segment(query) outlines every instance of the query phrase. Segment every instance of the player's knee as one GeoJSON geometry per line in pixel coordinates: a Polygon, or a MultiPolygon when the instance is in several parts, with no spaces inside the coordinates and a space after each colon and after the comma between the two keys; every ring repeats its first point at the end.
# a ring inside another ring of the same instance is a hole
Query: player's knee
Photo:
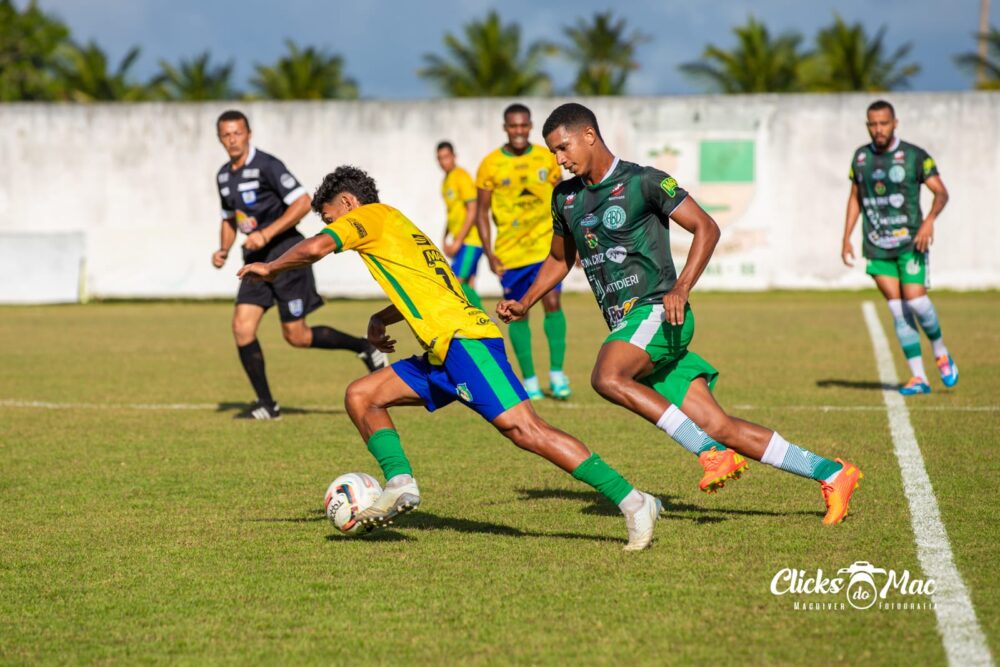
{"type": "Polygon", "coordinates": [[[344,400],[346,408],[349,414],[354,415],[364,412],[372,403],[372,393],[363,378],[353,382],[346,388],[344,400]]]}
{"type": "Polygon", "coordinates": [[[624,383],[623,378],[613,374],[606,373],[599,367],[594,369],[591,378],[591,384],[595,391],[604,398],[615,403],[619,403],[624,391],[624,383]]]}
{"type": "Polygon", "coordinates": [[[232,322],[232,330],[236,344],[242,346],[253,342],[256,336],[256,328],[253,323],[234,318],[232,322]]]}

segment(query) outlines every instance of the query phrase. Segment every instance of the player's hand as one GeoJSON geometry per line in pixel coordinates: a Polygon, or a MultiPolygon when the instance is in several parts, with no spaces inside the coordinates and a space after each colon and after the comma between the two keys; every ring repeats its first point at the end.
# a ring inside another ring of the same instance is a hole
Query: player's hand
{"type": "Polygon", "coordinates": [[[521,319],[528,314],[528,308],[519,301],[513,300],[502,300],[497,304],[496,311],[499,318],[505,323],[509,323],[512,321],[521,319]]]}
{"type": "Polygon", "coordinates": [[[849,240],[844,242],[842,249],[841,257],[844,264],[849,267],[853,267],[855,256],[851,242],[849,240]]]}
{"type": "Polygon", "coordinates": [[[684,313],[688,300],[689,292],[685,287],[675,284],[674,288],[662,297],[664,308],[665,321],[672,325],[678,326],[684,324],[684,313]]]}
{"type": "Polygon", "coordinates": [[[243,245],[244,248],[249,251],[255,251],[260,249],[267,245],[267,240],[262,232],[257,230],[248,235],[243,245]]]}
{"type": "Polygon", "coordinates": [[[367,336],[367,340],[379,350],[386,353],[391,353],[395,352],[396,341],[390,338],[386,331],[386,327],[384,321],[377,315],[373,315],[369,321],[367,336]]]}
{"type": "Polygon", "coordinates": [[[930,246],[933,242],[934,230],[934,225],[933,220],[926,220],[921,224],[914,241],[914,246],[919,253],[927,252],[930,246]]]}
{"type": "Polygon", "coordinates": [[[212,263],[214,267],[218,269],[223,267],[228,256],[228,251],[220,249],[213,253],[212,258],[212,263]]]}
{"type": "Polygon", "coordinates": [[[268,263],[258,262],[245,265],[238,271],[237,276],[242,280],[260,280],[269,281],[273,280],[276,274],[272,273],[268,263]]]}
{"type": "Polygon", "coordinates": [[[461,248],[462,244],[454,239],[446,240],[443,247],[443,251],[445,255],[449,258],[454,258],[457,254],[461,248]]]}
{"type": "Polygon", "coordinates": [[[489,258],[490,269],[493,273],[499,277],[502,277],[506,270],[506,268],[502,262],[494,255],[491,254],[489,258]]]}

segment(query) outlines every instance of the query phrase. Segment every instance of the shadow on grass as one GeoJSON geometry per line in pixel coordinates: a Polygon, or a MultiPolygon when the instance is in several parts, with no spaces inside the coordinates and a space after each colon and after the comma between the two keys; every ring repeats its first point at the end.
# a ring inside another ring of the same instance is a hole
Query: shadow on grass
{"type": "Polygon", "coordinates": [[[326,520],[326,514],[324,510],[310,510],[306,516],[292,517],[256,518],[246,519],[246,521],[252,522],[275,523],[306,523],[326,520]]]}
{"type": "MultiPolygon", "coordinates": [[[[327,414],[346,414],[346,411],[342,408],[331,407],[327,408],[304,408],[292,406],[281,406],[281,411],[282,415],[327,414]]],[[[216,412],[223,413],[240,413],[248,410],[253,407],[250,403],[242,402],[219,402],[216,408],[216,412]]]]}
{"type": "MultiPolygon", "coordinates": [[[[778,512],[763,510],[713,507],[680,502],[673,495],[650,492],[664,503],[662,518],[685,520],[701,524],[712,524],[744,516],[784,517],[794,515],[824,516],[822,512],[803,511],[793,512],[778,512]]],[[[594,491],[555,489],[517,489],[523,501],[554,499],[569,500],[588,503],[582,510],[584,514],[607,516],[621,516],[621,511],[602,495],[594,491]]]]}
{"type": "Polygon", "coordinates": [[[900,385],[869,381],[859,381],[839,379],[824,379],[816,381],[816,385],[821,388],[837,387],[866,390],[897,390],[900,385]]]}

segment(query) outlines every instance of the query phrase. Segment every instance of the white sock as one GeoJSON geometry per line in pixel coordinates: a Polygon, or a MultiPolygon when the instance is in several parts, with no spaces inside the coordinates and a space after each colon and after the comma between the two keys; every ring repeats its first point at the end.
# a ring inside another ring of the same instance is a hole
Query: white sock
{"type": "Polygon", "coordinates": [[[621,511],[626,514],[633,514],[641,509],[645,501],[644,497],[637,489],[633,488],[629,493],[618,505],[621,511]]]}
{"type": "Polygon", "coordinates": [[[922,357],[919,356],[906,359],[911,371],[911,376],[920,378],[926,382],[927,376],[922,357]]]}
{"type": "Polygon", "coordinates": [[[413,482],[414,480],[412,476],[408,474],[399,474],[386,481],[386,488],[397,488],[413,482]]]}
{"type": "Polygon", "coordinates": [[[550,371],[550,384],[568,384],[568,379],[563,370],[558,370],[554,371],[550,371]]]}
{"type": "Polygon", "coordinates": [[[540,387],[539,382],[537,376],[533,376],[529,378],[524,378],[523,385],[526,391],[531,392],[536,392],[540,391],[540,387]]]}
{"type": "Polygon", "coordinates": [[[942,356],[947,356],[949,353],[947,348],[943,342],[943,338],[938,338],[937,340],[931,341],[933,352],[935,358],[939,358],[942,356]]]}

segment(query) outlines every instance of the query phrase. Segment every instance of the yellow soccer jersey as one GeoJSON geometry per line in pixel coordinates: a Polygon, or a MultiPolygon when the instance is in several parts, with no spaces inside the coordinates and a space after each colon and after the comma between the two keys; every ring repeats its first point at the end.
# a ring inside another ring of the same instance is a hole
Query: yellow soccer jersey
{"type": "Polygon", "coordinates": [[[552,153],[542,146],[531,145],[523,155],[516,156],[500,147],[484,158],[477,173],[476,187],[492,192],[492,210],[494,222],[497,226],[494,253],[507,268],[518,268],[543,261],[549,253],[552,235],[551,198],[554,187],[561,181],[561,170],[552,153]]]}
{"type": "MultiPolygon", "coordinates": [[[[468,202],[476,202],[477,195],[476,188],[472,178],[466,170],[457,166],[447,174],[442,184],[441,193],[447,209],[447,232],[454,237],[461,230],[466,218],[468,202]]],[[[465,244],[481,248],[481,242],[477,228],[474,223],[464,240],[465,244]]]]}
{"type": "Polygon", "coordinates": [[[485,312],[471,305],[465,296],[445,257],[429,238],[398,210],[385,204],[377,203],[360,207],[334,221],[322,230],[335,241],[337,251],[356,250],[376,281],[404,317],[422,346],[428,351],[430,362],[442,364],[453,337],[477,339],[502,337],[500,330],[485,312]]]}

